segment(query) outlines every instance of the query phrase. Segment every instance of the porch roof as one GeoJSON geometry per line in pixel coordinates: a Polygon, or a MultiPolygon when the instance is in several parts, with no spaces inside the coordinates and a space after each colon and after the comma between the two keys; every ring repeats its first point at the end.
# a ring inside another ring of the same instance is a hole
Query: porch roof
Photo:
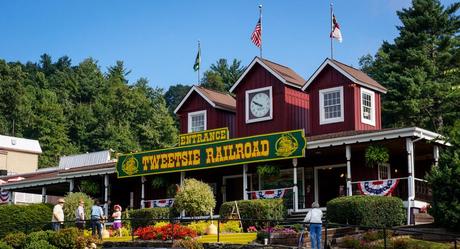
{"type": "Polygon", "coordinates": [[[394,128],[372,131],[349,131],[325,134],[321,135],[311,136],[307,138],[307,149],[313,149],[344,145],[391,139],[402,138],[411,138],[422,139],[442,145],[450,146],[450,144],[445,141],[445,137],[440,134],[417,127],[410,127],[406,128],[394,128]]]}

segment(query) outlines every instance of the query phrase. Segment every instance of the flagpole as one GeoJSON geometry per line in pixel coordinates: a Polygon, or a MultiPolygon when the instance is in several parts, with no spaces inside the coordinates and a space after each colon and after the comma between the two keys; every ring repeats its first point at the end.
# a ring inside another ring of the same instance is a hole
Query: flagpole
{"type": "Polygon", "coordinates": [[[197,79],[198,77],[198,81],[197,84],[200,85],[200,75],[201,59],[201,51],[200,44],[200,40],[198,40],[198,49],[199,53],[198,51],[200,58],[200,64],[197,71],[198,72],[197,79]]]}
{"type": "Polygon", "coordinates": [[[262,26],[262,5],[257,6],[259,7],[259,14],[260,24],[261,34],[260,41],[261,39],[260,48],[260,58],[262,58],[262,33],[263,35],[262,31],[263,33],[262,26]]]}
{"type": "Polygon", "coordinates": [[[330,30],[331,28],[330,33],[330,45],[331,59],[333,59],[333,34],[332,36],[333,28],[333,4],[331,1],[330,6],[330,30]]]}

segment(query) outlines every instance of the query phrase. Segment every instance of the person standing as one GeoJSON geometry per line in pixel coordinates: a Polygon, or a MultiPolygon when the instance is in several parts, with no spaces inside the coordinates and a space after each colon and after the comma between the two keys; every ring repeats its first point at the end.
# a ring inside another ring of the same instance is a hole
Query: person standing
{"type": "Polygon", "coordinates": [[[96,199],[92,207],[91,208],[91,222],[92,234],[93,238],[96,234],[96,230],[99,239],[102,239],[102,220],[104,219],[104,215],[102,207],[99,206],[99,200],[96,199]]]}
{"type": "Polygon", "coordinates": [[[63,198],[59,198],[58,201],[58,203],[54,206],[53,210],[52,219],[52,227],[54,231],[58,231],[63,224],[64,222],[64,215],[63,208],[65,201],[63,198]]]}
{"type": "Polygon", "coordinates": [[[76,221],[76,226],[79,230],[83,230],[85,225],[85,216],[84,205],[84,201],[82,200],[79,201],[79,205],[77,208],[75,213],[76,221]]]}
{"type": "Polygon", "coordinates": [[[321,247],[321,242],[322,224],[322,220],[323,212],[319,209],[319,205],[316,201],[312,203],[312,208],[307,214],[304,220],[305,223],[309,223],[310,227],[310,232],[311,248],[314,249],[320,249],[321,247]]]}
{"type": "Polygon", "coordinates": [[[121,231],[122,224],[121,217],[122,215],[121,210],[122,210],[121,206],[117,204],[118,205],[114,205],[114,211],[115,211],[112,215],[112,216],[114,219],[112,226],[113,228],[119,236],[120,237],[122,236],[121,231]]]}

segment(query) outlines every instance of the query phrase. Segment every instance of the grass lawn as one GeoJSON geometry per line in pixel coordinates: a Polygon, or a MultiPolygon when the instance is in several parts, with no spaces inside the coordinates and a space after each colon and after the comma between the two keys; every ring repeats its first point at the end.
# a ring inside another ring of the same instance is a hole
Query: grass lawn
{"type": "MultiPolygon", "coordinates": [[[[220,234],[219,242],[225,243],[242,244],[247,244],[251,242],[256,239],[257,233],[222,233],[224,234],[220,234]]],[[[204,235],[198,238],[198,242],[204,243],[217,242],[217,235],[204,235]]]]}
{"type": "Polygon", "coordinates": [[[451,247],[450,243],[441,243],[428,241],[412,239],[410,239],[408,240],[409,248],[417,248],[441,249],[450,249],[451,247]]]}

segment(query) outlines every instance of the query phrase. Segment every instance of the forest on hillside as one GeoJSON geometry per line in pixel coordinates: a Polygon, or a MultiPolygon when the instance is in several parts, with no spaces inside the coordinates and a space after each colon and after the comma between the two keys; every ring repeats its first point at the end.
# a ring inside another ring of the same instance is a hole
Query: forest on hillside
{"type": "Polygon", "coordinates": [[[40,57],[39,63],[25,63],[0,61],[0,134],[9,135],[39,140],[43,153],[39,158],[39,167],[45,167],[56,166],[60,156],[88,152],[111,149],[117,152],[126,152],[171,146],[176,143],[177,130],[173,118],[168,110],[163,95],[163,89],[151,88],[146,80],[142,78],[129,85],[126,76],[129,72],[120,61],[107,69],[107,73],[103,73],[95,60],[88,58],[73,67],[70,58],[65,56],[53,61],[49,55],[45,54],[40,57]]]}

